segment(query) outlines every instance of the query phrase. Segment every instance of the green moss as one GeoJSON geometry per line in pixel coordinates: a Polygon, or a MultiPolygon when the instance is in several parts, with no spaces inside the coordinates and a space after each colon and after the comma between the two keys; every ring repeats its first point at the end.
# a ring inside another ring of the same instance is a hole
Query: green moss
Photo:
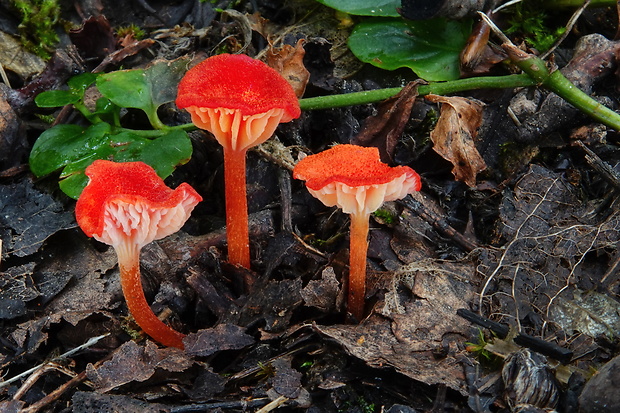
{"type": "Polygon", "coordinates": [[[539,51],[543,52],[551,48],[554,43],[565,31],[565,27],[551,27],[548,22],[549,20],[546,13],[539,5],[532,2],[522,2],[515,5],[513,8],[507,9],[509,16],[508,21],[510,26],[506,31],[507,34],[515,34],[523,36],[524,41],[539,51]]]}
{"type": "Polygon", "coordinates": [[[379,209],[372,214],[380,221],[386,224],[386,225],[390,225],[394,224],[397,220],[397,217],[388,210],[386,209],[379,209]]]}
{"type": "Polygon", "coordinates": [[[13,0],[12,5],[20,15],[21,21],[18,27],[22,43],[31,52],[45,59],[50,58],[55,46],[59,40],[56,31],[56,25],[58,24],[60,15],[60,7],[57,0],[13,0]]]}
{"type": "Polygon", "coordinates": [[[116,31],[117,37],[123,38],[127,36],[131,36],[137,40],[141,40],[146,35],[145,31],[135,24],[130,24],[132,25],[119,27],[116,31]]]}

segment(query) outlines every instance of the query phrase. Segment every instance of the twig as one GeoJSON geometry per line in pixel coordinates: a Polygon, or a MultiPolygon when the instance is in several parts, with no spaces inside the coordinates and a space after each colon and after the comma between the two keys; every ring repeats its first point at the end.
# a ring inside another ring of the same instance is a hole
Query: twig
{"type": "Polygon", "coordinates": [[[271,411],[277,408],[289,400],[287,397],[283,396],[279,396],[279,397],[266,405],[262,408],[256,411],[258,412],[255,413],[266,413],[271,411]]]}
{"type": "Polygon", "coordinates": [[[411,196],[407,196],[399,202],[422,218],[422,219],[430,224],[443,235],[449,237],[459,245],[465,252],[471,252],[479,246],[461,234],[452,227],[445,218],[433,214],[420,202],[414,199],[411,196]]]}
{"type": "Polygon", "coordinates": [[[80,373],[76,375],[71,379],[53,391],[48,394],[43,398],[24,409],[20,410],[20,413],[35,413],[59,398],[60,396],[86,379],[87,375],[85,370],[80,373]]]}
{"type": "Polygon", "coordinates": [[[69,357],[79,351],[89,347],[95,344],[102,339],[108,336],[110,334],[106,332],[106,334],[94,337],[90,339],[85,343],[58,356],[44,363],[40,364],[17,375],[7,380],[0,383],[0,389],[9,385],[9,384],[33,373],[37,370],[43,367],[49,363],[69,357]]]}
{"type": "Polygon", "coordinates": [[[620,190],[620,175],[612,168],[606,163],[595,153],[589,148],[581,141],[576,141],[577,146],[578,146],[586,153],[585,158],[586,162],[594,169],[617,190],[620,190]]]}
{"type": "MultiPolygon", "coordinates": [[[[531,349],[542,354],[550,357],[564,364],[569,363],[574,353],[570,350],[539,338],[522,333],[518,333],[513,339],[514,343],[531,349]]],[[[509,326],[490,320],[466,309],[457,309],[457,315],[473,323],[489,329],[502,339],[506,338],[510,332],[509,326]]]]}

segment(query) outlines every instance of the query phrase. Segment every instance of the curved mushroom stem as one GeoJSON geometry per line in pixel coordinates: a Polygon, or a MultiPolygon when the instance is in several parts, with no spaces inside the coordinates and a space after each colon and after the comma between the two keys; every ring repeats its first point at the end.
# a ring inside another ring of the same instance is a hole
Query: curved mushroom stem
{"type": "Polygon", "coordinates": [[[350,236],[350,254],[349,277],[348,300],[348,310],[357,320],[361,320],[364,314],[364,310],[366,275],[366,263],[368,246],[369,214],[364,213],[350,214],[351,223],[350,236]]]}
{"type": "Polygon", "coordinates": [[[176,331],[165,324],[154,314],[146,300],[142,286],[141,279],[139,261],[140,250],[137,245],[132,244],[128,246],[120,246],[116,250],[119,261],[120,275],[122,290],[129,310],[136,322],[143,330],[149,336],[163,345],[184,349],[183,339],[185,335],[176,331]]]}
{"type": "Polygon", "coordinates": [[[249,236],[248,223],[248,214],[246,188],[246,154],[247,150],[235,150],[230,148],[224,147],[224,168],[225,190],[226,214],[226,228],[228,248],[228,261],[234,265],[240,265],[246,268],[250,268],[249,236]]]}

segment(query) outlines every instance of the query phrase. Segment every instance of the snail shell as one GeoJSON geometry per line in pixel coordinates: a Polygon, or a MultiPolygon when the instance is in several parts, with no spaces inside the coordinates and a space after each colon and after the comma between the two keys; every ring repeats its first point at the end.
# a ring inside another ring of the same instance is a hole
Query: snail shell
{"type": "Polygon", "coordinates": [[[545,357],[539,354],[526,349],[522,349],[512,354],[506,358],[502,370],[502,377],[505,387],[505,395],[508,403],[514,411],[518,411],[519,408],[527,405],[543,409],[556,407],[560,398],[560,389],[559,384],[553,373],[549,367],[545,357]]]}

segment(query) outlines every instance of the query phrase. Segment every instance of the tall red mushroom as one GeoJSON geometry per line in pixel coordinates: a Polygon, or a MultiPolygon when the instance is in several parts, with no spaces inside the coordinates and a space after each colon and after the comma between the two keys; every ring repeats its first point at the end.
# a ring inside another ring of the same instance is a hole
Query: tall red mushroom
{"type": "Polygon", "coordinates": [[[210,131],[223,147],[226,208],[226,225],[229,262],[249,268],[250,264],[245,167],[246,153],[249,148],[264,142],[273,134],[279,123],[288,122],[300,116],[298,100],[292,88],[279,73],[262,62],[243,55],[222,54],[208,58],[188,71],[179,84],[176,102],[177,106],[190,112],[194,124],[200,128],[210,131]]]}
{"type": "Polygon", "coordinates": [[[77,222],[86,235],[114,247],[118,257],[122,290],[130,312],[139,326],[151,337],[164,345],[183,348],[183,334],[176,331],[165,324],[153,313],[146,300],[142,286],[140,274],[139,257],[141,248],[154,240],[160,239],[178,231],[189,217],[193,209],[203,199],[190,185],[183,183],[173,190],[169,188],[150,166],[142,162],[117,163],[104,160],[96,160],[84,171],[90,180],[77,202],[75,211],[77,222]]]}
{"type": "Polygon", "coordinates": [[[359,320],[363,317],[365,293],[366,263],[368,244],[369,217],[371,213],[377,210],[384,202],[399,199],[414,191],[419,191],[421,187],[420,177],[414,170],[406,166],[391,167],[381,162],[378,149],[373,147],[363,147],[345,144],[336,146],[315,155],[310,155],[298,162],[293,171],[293,177],[304,181],[309,192],[328,206],[338,206],[351,217],[348,308],[352,315],[359,320]]]}

